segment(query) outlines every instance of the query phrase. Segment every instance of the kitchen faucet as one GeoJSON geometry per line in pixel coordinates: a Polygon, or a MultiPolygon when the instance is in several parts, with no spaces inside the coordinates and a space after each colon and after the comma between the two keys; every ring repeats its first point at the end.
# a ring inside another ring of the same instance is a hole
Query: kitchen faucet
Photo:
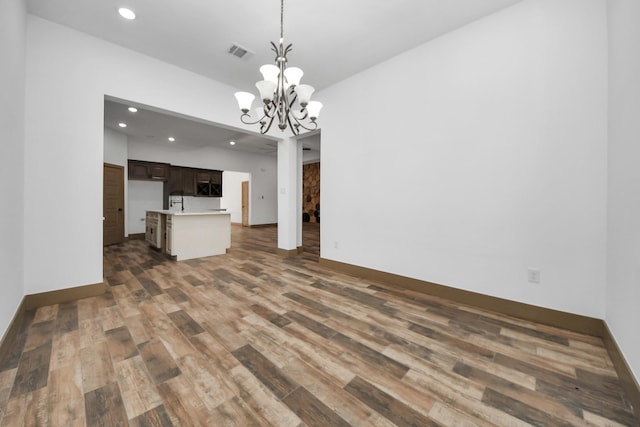
{"type": "Polygon", "coordinates": [[[181,204],[181,211],[184,211],[184,192],[182,191],[178,192],[174,192],[169,195],[171,196],[180,194],[179,195],[181,196],[181,200],[179,201],[174,201],[171,197],[170,200],[170,207],[173,207],[173,204],[181,204]]]}

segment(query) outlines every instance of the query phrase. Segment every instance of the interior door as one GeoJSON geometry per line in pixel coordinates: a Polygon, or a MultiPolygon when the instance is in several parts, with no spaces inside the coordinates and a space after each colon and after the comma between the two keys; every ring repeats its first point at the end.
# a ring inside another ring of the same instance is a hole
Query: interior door
{"type": "Polygon", "coordinates": [[[243,181],[242,184],[242,225],[248,228],[249,224],[248,214],[249,210],[249,181],[243,181]]]}
{"type": "Polygon", "coordinates": [[[104,168],[103,201],[103,242],[104,246],[124,242],[124,167],[105,163],[104,168]]]}

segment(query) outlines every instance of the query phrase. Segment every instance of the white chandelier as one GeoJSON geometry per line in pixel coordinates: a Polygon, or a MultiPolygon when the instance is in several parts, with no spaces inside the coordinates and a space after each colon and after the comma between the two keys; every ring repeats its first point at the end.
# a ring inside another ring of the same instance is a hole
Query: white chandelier
{"type": "Polygon", "coordinates": [[[244,92],[235,93],[241,112],[241,121],[245,124],[260,124],[260,134],[266,134],[277,117],[278,121],[278,126],[283,132],[288,126],[294,135],[298,135],[301,128],[309,131],[317,128],[316,120],[322,107],[322,103],[310,99],[315,89],[311,85],[299,84],[304,72],[298,67],[286,67],[287,61],[287,55],[292,49],[292,43],[284,47],[283,28],[284,0],[281,0],[281,28],[279,46],[271,42],[272,49],[276,54],[276,65],[268,64],[259,68],[264,79],[256,83],[263,105],[257,108],[250,114],[252,103],[255,97],[252,93],[244,92]],[[306,120],[310,121],[305,125],[306,120]]]}

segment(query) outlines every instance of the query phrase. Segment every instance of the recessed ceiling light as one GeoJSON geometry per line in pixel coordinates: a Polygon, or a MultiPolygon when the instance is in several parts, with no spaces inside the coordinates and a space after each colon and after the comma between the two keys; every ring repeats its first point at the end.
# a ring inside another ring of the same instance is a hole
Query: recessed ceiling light
{"type": "Polygon", "coordinates": [[[129,111],[132,113],[135,113],[139,110],[137,108],[133,107],[129,107],[128,110],[129,111]]]}
{"type": "Polygon", "coordinates": [[[230,143],[229,141],[230,145],[235,145],[236,144],[235,141],[230,141],[230,143]]]}
{"type": "Polygon", "coordinates": [[[135,13],[130,9],[122,7],[118,9],[118,13],[124,18],[128,20],[134,20],[136,17],[135,13]]]}
{"type": "Polygon", "coordinates": [[[118,123],[118,126],[122,128],[126,128],[127,126],[127,124],[123,122],[119,122],[121,123],[118,123]]]}
{"type": "Polygon", "coordinates": [[[177,140],[173,137],[168,137],[168,141],[173,142],[174,142],[177,140]]]}

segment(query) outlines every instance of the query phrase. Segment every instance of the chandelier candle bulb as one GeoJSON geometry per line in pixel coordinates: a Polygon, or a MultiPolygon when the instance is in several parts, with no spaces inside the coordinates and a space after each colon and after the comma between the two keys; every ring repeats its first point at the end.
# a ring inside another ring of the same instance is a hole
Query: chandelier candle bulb
{"type": "Polygon", "coordinates": [[[260,71],[265,81],[269,81],[277,85],[280,71],[278,67],[271,64],[267,64],[260,67],[260,71]]]}
{"type": "Polygon", "coordinates": [[[247,92],[237,92],[234,94],[238,102],[240,109],[245,115],[251,108],[252,103],[256,96],[247,92]]]}
{"type": "Polygon", "coordinates": [[[318,128],[316,120],[322,107],[320,102],[311,101],[311,96],[315,89],[311,85],[299,84],[304,73],[299,67],[287,67],[287,55],[292,49],[292,44],[285,45],[283,33],[284,11],[284,0],[281,0],[281,28],[279,44],[271,43],[272,49],[275,54],[275,65],[267,64],[260,67],[263,80],[256,83],[263,105],[249,113],[255,96],[246,92],[237,92],[235,96],[242,113],[240,117],[242,123],[249,125],[260,124],[260,134],[266,134],[269,130],[277,117],[277,127],[283,131],[288,128],[295,135],[300,135],[300,128],[310,131],[318,128]]]}
{"type": "Polygon", "coordinates": [[[270,103],[273,100],[275,91],[277,86],[274,82],[266,80],[256,82],[256,86],[259,91],[262,101],[266,104],[270,103]]]}
{"type": "Polygon", "coordinates": [[[311,121],[315,121],[318,117],[320,111],[323,106],[322,102],[316,101],[310,101],[307,106],[306,109],[308,113],[309,117],[311,121]]]}
{"type": "Polygon", "coordinates": [[[299,104],[304,108],[308,104],[315,89],[312,86],[303,84],[296,86],[294,90],[297,95],[299,104]]]}
{"type": "Polygon", "coordinates": [[[294,67],[289,67],[285,69],[284,74],[286,80],[285,87],[294,87],[299,85],[301,79],[304,73],[300,68],[294,67]]]}

